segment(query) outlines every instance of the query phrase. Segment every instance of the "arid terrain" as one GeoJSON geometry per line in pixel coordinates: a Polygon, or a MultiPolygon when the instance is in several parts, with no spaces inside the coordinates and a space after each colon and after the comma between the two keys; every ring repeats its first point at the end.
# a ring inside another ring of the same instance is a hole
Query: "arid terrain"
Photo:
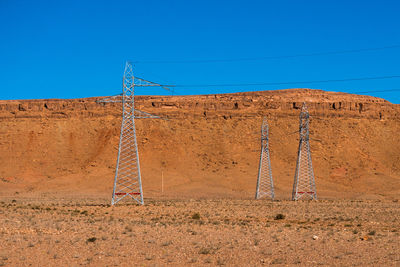
{"type": "Polygon", "coordinates": [[[94,266],[164,266],[205,265],[250,266],[275,264],[280,265],[321,265],[332,266],[359,265],[400,266],[399,208],[400,188],[400,106],[379,98],[307,89],[286,90],[198,96],[140,96],[136,98],[137,108],[160,116],[167,120],[149,119],[136,121],[145,203],[142,207],[126,201],[112,208],[110,204],[121,120],[121,108],[119,103],[96,103],[97,98],[65,100],[0,100],[0,266],[77,266],[85,263],[94,266]],[[310,112],[310,143],[319,201],[290,201],[298,144],[298,118],[301,105],[306,101],[310,112]],[[270,129],[270,152],[277,201],[254,200],[260,147],[260,129],[263,116],[268,118],[270,129]],[[162,175],[164,179],[164,192],[160,192],[162,175]]]}
{"type": "Polygon", "coordinates": [[[281,266],[366,266],[398,266],[400,262],[399,250],[400,246],[400,215],[398,202],[374,200],[323,200],[311,202],[236,200],[193,200],[158,200],[148,199],[145,206],[130,205],[124,204],[114,207],[104,204],[110,199],[81,199],[52,201],[41,199],[18,199],[4,199],[0,204],[0,264],[7,266],[76,266],[88,264],[92,266],[201,266],[209,265],[246,266],[276,265],[281,266]]]}

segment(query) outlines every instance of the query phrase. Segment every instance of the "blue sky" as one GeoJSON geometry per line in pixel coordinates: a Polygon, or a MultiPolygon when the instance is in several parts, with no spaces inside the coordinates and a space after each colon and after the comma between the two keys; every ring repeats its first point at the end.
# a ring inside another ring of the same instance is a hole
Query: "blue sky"
{"type": "MultiPolygon", "coordinates": [[[[400,1],[328,1],[266,1],[167,1],[36,1],[0,0],[0,99],[74,98],[120,94],[123,69],[126,60],[135,61],[134,70],[137,76],[163,84],[181,84],[185,85],[216,84],[271,83],[341,79],[400,75],[400,47],[351,53],[314,56],[242,61],[234,61],[240,58],[269,57],[383,47],[400,45],[400,1]],[[162,63],[149,63],[149,61],[184,61],[211,59],[234,59],[230,62],[162,63]]],[[[340,82],[267,85],[254,86],[176,87],[176,94],[198,94],[280,89],[301,87],[346,92],[374,91],[400,89],[400,77],[390,79],[364,80],[340,82]]],[[[400,103],[400,90],[394,91],[367,93],[375,96],[382,97],[394,103],[400,103]]],[[[165,92],[141,89],[137,94],[160,94],[165,92]]]]}

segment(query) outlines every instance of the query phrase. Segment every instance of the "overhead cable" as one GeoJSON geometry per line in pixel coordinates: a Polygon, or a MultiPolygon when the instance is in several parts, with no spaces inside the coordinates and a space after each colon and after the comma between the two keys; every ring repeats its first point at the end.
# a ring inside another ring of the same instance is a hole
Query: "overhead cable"
{"type": "Polygon", "coordinates": [[[240,58],[212,59],[198,59],[176,60],[151,60],[135,61],[131,61],[131,63],[138,64],[181,64],[204,63],[217,63],[232,62],[255,61],[267,60],[280,59],[285,59],[301,57],[308,57],[319,56],[332,55],[345,54],[365,52],[382,50],[400,48],[400,43],[395,45],[385,46],[381,47],[356,49],[342,50],[322,52],[318,52],[298,54],[288,55],[273,56],[251,57],[240,58]]]}

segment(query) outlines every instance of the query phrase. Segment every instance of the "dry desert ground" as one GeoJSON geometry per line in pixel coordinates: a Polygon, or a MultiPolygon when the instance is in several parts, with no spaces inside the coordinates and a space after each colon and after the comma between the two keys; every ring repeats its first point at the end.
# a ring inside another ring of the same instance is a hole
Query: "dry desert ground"
{"type": "Polygon", "coordinates": [[[0,204],[0,266],[7,266],[204,266],[260,266],[264,265],[289,266],[400,266],[400,212],[398,200],[354,200],[282,201],[233,199],[147,199],[143,207],[127,201],[115,206],[108,205],[109,199],[32,199],[21,197],[2,197],[0,204]]]}

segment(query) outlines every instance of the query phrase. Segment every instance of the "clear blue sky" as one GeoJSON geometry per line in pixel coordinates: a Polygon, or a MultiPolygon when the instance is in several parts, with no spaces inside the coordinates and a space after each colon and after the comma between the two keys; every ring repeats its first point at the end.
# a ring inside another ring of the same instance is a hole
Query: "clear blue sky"
{"type": "MultiPolygon", "coordinates": [[[[184,61],[201,59],[229,59],[282,56],[391,46],[400,44],[400,1],[348,1],[335,0],[295,1],[282,0],[278,1],[167,1],[34,1],[0,0],[0,99],[73,98],[112,95],[120,92],[124,64],[126,60],[139,61],[184,61]]],[[[283,82],[325,80],[400,75],[400,47],[388,49],[342,54],[244,61],[204,63],[138,63],[134,65],[136,76],[164,84],[223,84],[283,82]]],[[[199,87],[177,88],[176,94],[196,94],[278,89],[301,87],[350,92],[400,89],[400,78],[304,84],[216,87],[199,87]]],[[[382,97],[394,103],[400,103],[400,91],[369,93],[375,96],[382,97]]],[[[138,94],[158,94],[163,92],[140,90],[138,94]]]]}

